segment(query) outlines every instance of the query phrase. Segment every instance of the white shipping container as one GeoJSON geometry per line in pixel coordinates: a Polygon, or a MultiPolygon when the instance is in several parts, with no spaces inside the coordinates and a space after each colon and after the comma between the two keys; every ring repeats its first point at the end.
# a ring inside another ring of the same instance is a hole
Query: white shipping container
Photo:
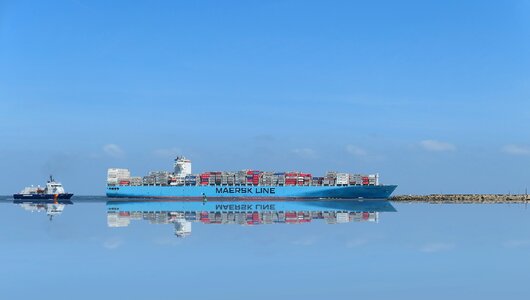
{"type": "Polygon", "coordinates": [[[118,179],[116,178],[107,178],[107,184],[113,185],[117,185],[118,183],[118,179]]]}
{"type": "Polygon", "coordinates": [[[349,214],[345,212],[340,212],[336,213],[336,219],[337,223],[345,223],[349,222],[349,214]]]}
{"type": "Polygon", "coordinates": [[[128,169],[114,168],[109,168],[107,174],[107,179],[117,179],[118,181],[123,180],[129,180],[131,176],[130,177],[130,172],[128,169]]]}
{"type": "Polygon", "coordinates": [[[142,183],[142,177],[130,177],[130,181],[131,185],[141,185],[142,183]]]}
{"type": "Polygon", "coordinates": [[[336,182],[337,185],[344,185],[349,183],[349,174],[347,173],[337,173],[336,182]]]}
{"type": "Polygon", "coordinates": [[[370,212],[369,215],[368,221],[371,222],[376,222],[377,224],[378,220],[378,212],[370,212]]]}
{"type": "Polygon", "coordinates": [[[344,178],[337,178],[336,183],[338,185],[342,185],[349,184],[349,180],[344,178]]]}
{"type": "Polygon", "coordinates": [[[120,216],[119,214],[113,213],[108,213],[107,216],[107,223],[108,227],[126,227],[130,224],[130,220],[129,216],[120,216]]]}

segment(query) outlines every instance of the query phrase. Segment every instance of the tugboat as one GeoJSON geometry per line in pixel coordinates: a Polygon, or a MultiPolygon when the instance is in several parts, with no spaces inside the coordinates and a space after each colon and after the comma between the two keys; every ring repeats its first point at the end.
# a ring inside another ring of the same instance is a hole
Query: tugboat
{"type": "MultiPolygon", "coordinates": [[[[69,204],[73,204],[70,200],[66,200],[56,203],[52,203],[40,200],[28,202],[19,201],[18,203],[21,207],[27,211],[34,212],[41,212],[45,211],[50,221],[52,221],[54,217],[63,213],[65,206],[69,204]]],[[[13,203],[17,203],[16,199],[13,203]]]]}
{"type": "Polygon", "coordinates": [[[34,187],[26,187],[19,193],[13,195],[14,199],[20,199],[43,200],[52,200],[56,202],[60,199],[69,199],[74,195],[71,193],[66,193],[61,183],[55,181],[51,175],[49,180],[48,180],[45,188],[41,188],[40,186],[34,187]]]}

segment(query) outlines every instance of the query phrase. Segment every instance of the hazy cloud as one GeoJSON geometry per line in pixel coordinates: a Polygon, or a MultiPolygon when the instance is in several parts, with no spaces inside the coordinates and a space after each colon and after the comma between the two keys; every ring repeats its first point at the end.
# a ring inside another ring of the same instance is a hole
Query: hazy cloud
{"type": "Polygon", "coordinates": [[[346,247],[349,248],[356,248],[364,245],[367,244],[368,241],[364,239],[355,239],[351,240],[346,243],[346,247]]]}
{"type": "Polygon", "coordinates": [[[156,245],[163,246],[174,246],[178,245],[182,243],[182,239],[177,238],[179,237],[172,236],[168,236],[170,237],[158,237],[153,240],[153,241],[156,245]]]}
{"type": "Polygon", "coordinates": [[[447,142],[444,142],[436,140],[424,140],[420,142],[420,146],[424,149],[428,151],[444,152],[449,151],[455,151],[456,149],[455,145],[452,144],[447,142]]]}
{"type": "Polygon", "coordinates": [[[317,157],[317,154],[315,150],[308,148],[300,148],[298,149],[293,149],[292,152],[293,153],[302,158],[311,159],[313,159],[317,157]]]}
{"type": "Polygon", "coordinates": [[[107,248],[105,249],[113,250],[119,248],[123,243],[123,241],[121,239],[117,238],[110,238],[106,240],[105,240],[103,244],[103,247],[107,248]]]}
{"type": "Polygon", "coordinates": [[[174,148],[161,149],[157,149],[153,151],[153,155],[163,158],[174,158],[178,155],[180,155],[183,153],[181,149],[180,148],[172,147],[174,148]]]}
{"type": "Polygon", "coordinates": [[[447,251],[451,250],[455,248],[455,244],[451,243],[445,243],[440,242],[436,243],[429,243],[422,246],[419,250],[422,252],[429,253],[433,253],[438,252],[447,251]]]}
{"type": "Polygon", "coordinates": [[[254,135],[253,139],[259,142],[272,142],[276,140],[276,139],[273,135],[267,134],[260,134],[255,136],[254,135]]]}
{"type": "Polygon", "coordinates": [[[292,241],[291,244],[299,246],[310,246],[314,245],[317,241],[317,238],[313,236],[309,236],[311,237],[303,237],[292,241]]]}
{"type": "Polygon", "coordinates": [[[507,248],[517,248],[530,246],[530,240],[508,240],[503,243],[503,246],[507,248]]]}
{"type": "Polygon", "coordinates": [[[124,152],[118,145],[114,144],[107,144],[103,146],[103,151],[108,155],[112,157],[117,157],[115,158],[123,157],[124,153],[124,152]]]}
{"type": "Polygon", "coordinates": [[[352,145],[347,145],[346,147],[346,151],[350,154],[354,156],[365,156],[367,155],[367,151],[364,149],[358,146],[352,145]]]}
{"type": "Polygon", "coordinates": [[[530,155],[530,147],[528,146],[524,146],[512,144],[508,144],[510,145],[506,145],[500,150],[505,153],[511,155],[530,155]]]}

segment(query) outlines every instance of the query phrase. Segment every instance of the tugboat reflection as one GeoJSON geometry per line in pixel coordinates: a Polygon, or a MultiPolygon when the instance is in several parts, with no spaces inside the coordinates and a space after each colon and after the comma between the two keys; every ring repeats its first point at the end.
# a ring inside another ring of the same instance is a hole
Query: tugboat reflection
{"type": "Polygon", "coordinates": [[[145,220],[152,224],[174,224],[176,237],[185,237],[191,234],[193,222],[207,224],[233,224],[248,225],[271,224],[303,224],[318,220],[323,220],[329,224],[356,222],[378,222],[380,212],[392,212],[396,211],[389,201],[379,200],[357,200],[317,201],[313,200],[297,201],[214,202],[166,201],[162,202],[154,201],[111,201],[107,202],[107,221],[109,227],[127,227],[134,220],[145,220]]]}
{"type": "Polygon", "coordinates": [[[74,203],[69,200],[59,200],[61,201],[47,200],[31,201],[23,200],[14,200],[13,203],[17,204],[25,210],[33,213],[34,212],[40,213],[45,212],[51,222],[55,216],[62,214],[65,207],[65,205],[70,205],[74,203]]]}

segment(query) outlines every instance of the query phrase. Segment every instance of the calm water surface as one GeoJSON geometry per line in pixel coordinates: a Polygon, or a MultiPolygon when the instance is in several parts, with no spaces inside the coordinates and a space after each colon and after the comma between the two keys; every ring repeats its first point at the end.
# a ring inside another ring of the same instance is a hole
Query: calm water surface
{"type": "Polygon", "coordinates": [[[386,202],[351,201],[302,203],[273,201],[232,203],[130,202],[108,202],[106,197],[78,197],[63,205],[35,203],[15,204],[7,197],[1,197],[0,204],[0,293],[3,299],[51,298],[56,299],[146,299],[158,297],[170,298],[263,299],[294,297],[306,299],[327,299],[334,297],[377,299],[431,299],[464,298],[497,299],[501,298],[530,299],[530,211],[523,205],[463,205],[393,204],[386,202]]]}

